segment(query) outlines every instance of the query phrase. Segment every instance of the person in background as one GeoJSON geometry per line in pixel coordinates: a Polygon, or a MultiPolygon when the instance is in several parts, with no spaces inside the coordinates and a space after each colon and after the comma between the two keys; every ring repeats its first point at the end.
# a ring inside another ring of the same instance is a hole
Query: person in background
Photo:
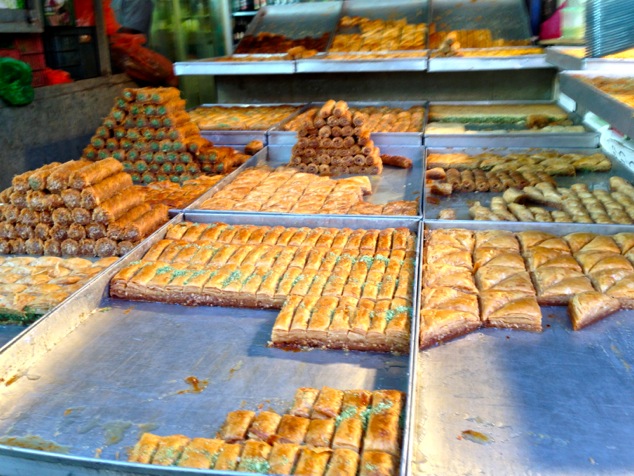
{"type": "Polygon", "coordinates": [[[143,34],[148,38],[151,30],[152,16],[154,6],[152,0],[112,0],[111,5],[117,20],[121,27],[118,31],[122,33],[143,34]]]}

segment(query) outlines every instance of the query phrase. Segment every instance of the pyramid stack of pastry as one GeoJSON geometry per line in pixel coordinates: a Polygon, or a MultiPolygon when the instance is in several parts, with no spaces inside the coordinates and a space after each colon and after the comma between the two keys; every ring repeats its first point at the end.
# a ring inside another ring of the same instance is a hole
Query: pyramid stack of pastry
{"type": "Polygon", "coordinates": [[[0,254],[11,254],[86,256],[114,256],[124,254],[142,239],[168,220],[168,207],[164,205],[151,206],[145,202],[146,194],[142,187],[133,186],[131,176],[123,171],[123,165],[114,158],[107,158],[94,163],[84,160],[72,161],[62,164],[55,162],[14,177],[11,187],[0,193],[0,202],[3,206],[0,221],[0,254]]]}
{"type": "Polygon", "coordinates": [[[181,99],[179,90],[175,88],[140,88],[124,90],[122,96],[115,100],[115,105],[91,139],[90,144],[84,149],[82,157],[89,160],[99,160],[108,157],[113,157],[121,162],[125,171],[131,174],[134,183],[149,183],[168,180],[179,183],[197,177],[202,174],[227,174],[243,163],[249,157],[228,147],[213,147],[212,143],[201,136],[198,127],[185,110],[185,100],[181,99]]]}
{"type": "Polygon", "coordinates": [[[359,174],[372,175],[380,174],[382,170],[382,163],[379,148],[375,146],[370,136],[370,131],[365,125],[368,117],[359,112],[352,113],[345,101],[337,101],[330,99],[318,110],[313,110],[305,117],[301,126],[298,131],[298,140],[292,151],[290,166],[297,168],[301,171],[323,175],[359,174]]]}

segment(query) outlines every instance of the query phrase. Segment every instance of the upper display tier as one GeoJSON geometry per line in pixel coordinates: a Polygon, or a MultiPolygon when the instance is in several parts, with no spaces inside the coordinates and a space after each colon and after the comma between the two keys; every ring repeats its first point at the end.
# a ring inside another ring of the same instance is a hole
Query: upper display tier
{"type": "Polygon", "coordinates": [[[417,0],[400,0],[393,2],[382,0],[348,0],[340,1],[263,7],[254,18],[236,49],[234,55],[224,57],[176,63],[175,70],[178,75],[271,74],[390,71],[453,71],[552,67],[546,62],[543,49],[531,46],[528,16],[523,0],[505,0],[501,2],[484,1],[468,4],[457,3],[453,0],[440,0],[432,2],[417,0]],[[511,22],[500,22],[498,18],[513,18],[511,22]]]}

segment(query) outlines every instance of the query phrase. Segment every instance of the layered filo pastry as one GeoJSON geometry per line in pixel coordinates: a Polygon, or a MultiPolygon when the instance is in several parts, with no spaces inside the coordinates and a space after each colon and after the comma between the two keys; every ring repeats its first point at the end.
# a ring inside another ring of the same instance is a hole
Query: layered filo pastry
{"type": "Polygon", "coordinates": [[[622,305],[619,300],[613,297],[598,291],[589,291],[575,295],[569,302],[568,308],[570,319],[574,330],[579,330],[597,322],[602,319],[620,310],[622,305]]]}
{"type": "Polygon", "coordinates": [[[456,337],[470,333],[481,326],[478,299],[475,294],[463,292],[451,287],[435,287],[431,288],[424,288],[422,292],[421,328],[420,344],[421,348],[426,348],[438,343],[450,340],[456,337]]]}

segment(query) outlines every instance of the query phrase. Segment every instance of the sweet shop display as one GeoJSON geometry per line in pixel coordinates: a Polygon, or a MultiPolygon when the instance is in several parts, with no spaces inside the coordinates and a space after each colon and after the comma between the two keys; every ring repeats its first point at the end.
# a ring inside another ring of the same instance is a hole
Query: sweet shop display
{"type": "Polygon", "coordinates": [[[328,177],[319,177],[287,167],[272,168],[267,166],[258,166],[244,171],[231,182],[200,205],[200,209],[217,210],[232,210],[275,213],[322,214],[417,215],[417,201],[393,201],[384,205],[365,202],[363,197],[372,193],[372,185],[367,176],[358,176],[339,179],[332,179],[328,177]]]}
{"type": "Polygon", "coordinates": [[[151,248],[141,260],[123,269],[111,280],[110,295],[123,299],[185,304],[282,309],[273,327],[272,339],[273,345],[406,352],[409,343],[416,236],[406,229],[362,230],[327,228],[289,228],[246,225],[232,226],[221,223],[199,224],[185,222],[171,227],[164,238],[151,248]]]}
{"type": "Polygon", "coordinates": [[[269,411],[236,410],[228,414],[216,438],[192,438],[182,435],[159,436],[151,433],[144,433],[130,453],[129,461],[158,465],[284,475],[321,475],[338,476],[375,475],[396,476],[400,458],[401,419],[406,399],[402,392],[394,390],[342,390],[326,387],[320,389],[303,387],[297,390],[290,410],[282,415],[269,411]]]}
{"type": "Polygon", "coordinates": [[[11,187],[0,193],[0,200],[2,215],[0,222],[0,253],[61,256],[96,256],[103,257],[123,255],[168,220],[168,207],[164,205],[151,206],[145,202],[146,195],[142,187],[134,186],[130,175],[124,171],[122,163],[112,157],[94,162],[83,160],[48,164],[36,170],[26,172],[13,178],[11,187]]]}
{"type": "Polygon", "coordinates": [[[180,98],[180,91],[175,88],[140,88],[124,90],[122,95],[115,100],[115,105],[91,139],[90,144],[83,151],[82,158],[93,161],[113,157],[122,163],[124,171],[130,174],[135,184],[146,184],[167,180],[177,183],[181,183],[204,174],[211,175],[229,173],[247,160],[249,156],[240,153],[229,147],[214,147],[212,143],[200,135],[200,129],[185,110],[185,100],[180,98]]]}
{"type": "Polygon", "coordinates": [[[326,32],[319,37],[290,38],[284,35],[266,32],[261,32],[255,35],[248,35],[243,38],[234,52],[234,54],[275,54],[282,53],[291,55],[295,58],[300,57],[309,57],[313,56],[319,52],[325,51],[331,33],[326,32]]]}
{"type": "Polygon", "coordinates": [[[494,38],[490,29],[471,29],[447,31],[436,31],[436,26],[432,25],[431,31],[429,35],[429,49],[440,49],[445,42],[449,39],[458,44],[460,48],[485,48],[511,46],[523,46],[532,44],[530,39],[520,40],[511,40],[498,38],[494,38]]]}
{"type": "Polygon", "coordinates": [[[93,277],[115,262],[118,258],[103,258],[93,262],[82,258],[65,258],[49,256],[43,257],[26,257],[4,256],[0,258],[0,324],[29,324],[48,312],[86,284],[93,277]]]}
{"type": "Polygon", "coordinates": [[[622,309],[631,309],[634,304],[634,271],[632,251],[634,244],[634,234],[625,231],[611,236],[587,232],[574,232],[561,237],[547,232],[537,231],[512,232],[503,230],[473,231],[461,229],[436,229],[428,232],[425,243],[421,308],[421,330],[420,343],[423,348],[469,333],[481,327],[499,327],[530,331],[542,331],[542,314],[539,306],[567,306],[573,330],[579,330],[622,309]]]}
{"type": "Polygon", "coordinates": [[[350,111],[348,105],[345,101],[337,101],[330,99],[318,110],[313,110],[299,122],[301,126],[297,131],[298,137],[297,143],[293,147],[289,166],[296,168],[301,172],[323,175],[361,174],[374,175],[382,174],[383,166],[379,149],[374,143],[370,136],[370,130],[365,126],[367,118],[363,113],[350,111]]]}
{"type": "Polygon", "coordinates": [[[299,110],[299,106],[280,105],[278,106],[202,106],[189,111],[190,116],[192,121],[196,123],[201,130],[234,130],[238,131],[253,130],[267,130],[299,110]]]}
{"type": "Polygon", "coordinates": [[[592,77],[582,76],[576,76],[582,81],[589,84],[630,107],[634,107],[634,77],[621,77],[615,78],[608,76],[602,76],[597,76],[592,77]]]}
{"type": "Polygon", "coordinates": [[[409,50],[425,50],[427,34],[427,27],[426,23],[411,24],[404,18],[396,20],[371,19],[358,16],[345,16],[340,19],[338,27],[340,32],[336,34],[329,49],[329,53],[342,52],[371,52],[409,50]],[[357,30],[353,33],[346,33],[350,30],[357,30]]]}
{"type": "MultiPolygon", "coordinates": [[[[353,115],[357,113],[362,114],[367,118],[364,122],[364,127],[372,133],[379,132],[418,132],[422,131],[424,116],[425,112],[423,106],[413,106],[408,109],[386,106],[368,106],[366,107],[349,107],[349,111],[353,115]]],[[[290,131],[299,131],[304,123],[316,114],[318,110],[317,108],[311,108],[290,121],[284,125],[284,129],[290,131]]]]}

